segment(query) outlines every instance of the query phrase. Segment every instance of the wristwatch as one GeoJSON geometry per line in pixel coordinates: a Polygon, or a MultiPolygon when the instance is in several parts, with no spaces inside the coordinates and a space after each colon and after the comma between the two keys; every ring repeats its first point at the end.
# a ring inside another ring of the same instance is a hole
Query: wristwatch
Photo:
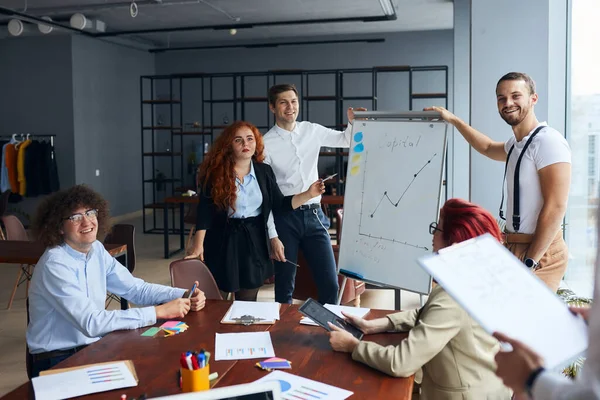
{"type": "Polygon", "coordinates": [[[524,263],[529,269],[533,271],[534,270],[537,268],[539,263],[533,259],[531,258],[526,258],[524,261],[524,263]]]}

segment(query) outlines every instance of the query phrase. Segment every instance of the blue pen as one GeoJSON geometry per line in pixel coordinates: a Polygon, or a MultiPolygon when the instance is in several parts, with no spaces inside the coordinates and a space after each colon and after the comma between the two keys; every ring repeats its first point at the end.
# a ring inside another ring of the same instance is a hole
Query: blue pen
{"type": "Polygon", "coordinates": [[[188,299],[190,299],[192,296],[197,286],[197,285],[195,282],[194,284],[188,295],[188,299]]]}
{"type": "Polygon", "coordinates": [[[204,353],[200,353],[198,356],[198,361],[200,368],[204,368],[206,366],[205,363],[205,357],[204,353]]]}

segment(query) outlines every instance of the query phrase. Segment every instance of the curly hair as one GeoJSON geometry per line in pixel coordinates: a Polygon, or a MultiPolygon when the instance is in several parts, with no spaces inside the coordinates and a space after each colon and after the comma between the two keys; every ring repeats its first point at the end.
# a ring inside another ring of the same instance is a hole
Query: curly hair
{"type": "Polygon", "coordinates": [[[235,158],[233,148],[233,141],[239,129],[244,128],[249,128],[254,134],[256,145],[256,149],[252,159],[256,162],[263,162],[265,157],[263,153],[264,151],[264,145],[261,132],[252,124],[245,121],[236,121],[227,127],[217,138],[199,168],[198,180],[205,192],[209,183],[212,187],[210,195],[217,208],[223,211],[227,211],[230,207],[235,211],[236,194],[237,190],[235,183],[236,174],[234,169],[235,163],[235,158]]]}
{"type": "Polygon", "coordinates": [[[103,236],[109,231],[110,227],[109,210],[107,201],[99,194],[85,185],[77,185],[68,189],[57,192],[44,199],[38,207],[32,224],[32,228],[36,238],[47,247],[54,247],[64,243],[64,238],[61,232],[63,224],[67,218],[71,215],[79,208],[94,209],[98,210],[97,218],[98,224],[98,236],[103,236]]]}
{"type": "Polygon", "coordinates": [[[440,212],[440,218],[443,228],[442,237],[446,243],[451,244],[458,243],[484,234],[489,233],[500,242],[502,242],[502,237],[500,229],[497,222],[490,212],[482,207],[462,199],[453,198],[446,201],[440,212]]]}

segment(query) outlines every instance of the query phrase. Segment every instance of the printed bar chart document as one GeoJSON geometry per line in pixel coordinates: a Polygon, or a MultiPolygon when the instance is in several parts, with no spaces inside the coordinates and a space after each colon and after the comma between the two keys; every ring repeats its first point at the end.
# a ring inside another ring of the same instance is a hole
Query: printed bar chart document
{"type": "Polygon", "coordinates": [[[489,234],[481,236],[441,250],[438,255],[424,256],[417,261],[489,334],[497,331],[519,340],[529,346],[544,358],[548,369],[561,369],[584,352],[588,344],[587,327],[583,319],[572,314],[565,303],[554,293],[518,259],[489,234]]]}
{"type": "Polygon", "coordinates": [[[137,386],[137,381],[125,362],[114,363],[97,365],[65,372],[40,376],[32,379],[32,383],[34,390],[36,399],[55,400],[60,400],[84,395],[94,393],[102,392],[127,387],[137,386]]]}
{"type": "Polygon", "coordinates": [[[269,332],[246,332],[242,333],[232,333],[222,334],[216,333],[215,342],[215,360],[237,360],[244,359],[267,358],[276,356],[274,350],[269,332]]]}

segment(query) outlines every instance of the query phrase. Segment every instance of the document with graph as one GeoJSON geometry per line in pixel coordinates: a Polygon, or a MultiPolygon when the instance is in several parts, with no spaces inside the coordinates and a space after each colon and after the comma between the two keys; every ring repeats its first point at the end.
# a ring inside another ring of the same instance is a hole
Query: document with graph
{"type": "Polygon", "coordinates": [[[328,399],[343,400],[353,395],[353,392],[333,386],[309,379],[281,371],[275,371],[254,382],[256,383],[278,382],[281,388],[281,399],[286,400],[309,400],[328,399]]]}
{"type": "Polygon", "coordinates": [[[57,400],[75,397],[93,393],[108,391],[121,388],[137,386],[138,383],[126,362],[117,362],[113,363],[94,365],[84,368],[32,378],[32,383],[34,390],[36,399],[57,400]]]}
{"type": "Polygon", "coordinates": [[[481,236],[441,250],[438,255],[432,255],[420,258],[419,262],[428,273],[489,333],[500,332],[519,340],[532,348],[545,359],[547,369],[561,369],[585,351],[588,344],[587,326],[582,319],[572,314],[565,303],[554,293],[518,259],[489,234],[481,236]]]}
{"type": "Polygon", "coordinates": [[[215,342],[215,360],[237,360],[244,359],[267,358],[276,356],[274,350],[269,332],[245,332],[241,333],[230,333],[222,334],[216,333],[215,342]]]}

